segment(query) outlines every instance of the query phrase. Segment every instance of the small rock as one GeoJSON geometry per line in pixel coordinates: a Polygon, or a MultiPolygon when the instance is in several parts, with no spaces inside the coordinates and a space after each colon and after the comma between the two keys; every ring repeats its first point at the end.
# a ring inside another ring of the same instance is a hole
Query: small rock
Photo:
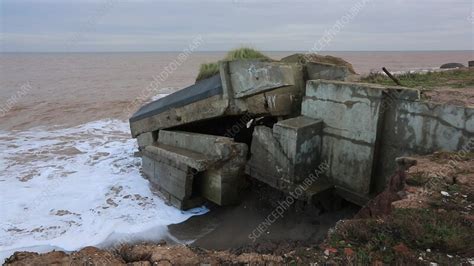
{"type": "Polygon", "coordinates": [[[377,260],[372,264],[375,266],[381,266],[386,265],[382,262],[383,261],[377,260]]]}
{"type": "Polygon", "coordinates": [[[430,262],[430,264],[428,265],[433,266],[437,266],[439,265],[435,262],[430,262]]]}
{"type": "Polygon", "coordinates": [[[344,254],[348,257],[352,257],[354,255],[354,251],[350,248],[344,248],[344,254]]]}
{"type": "Polygon", "coordinates": [[[465,220],[473,224],[474,224],[474,215],[465,215],[464,218],[465,220]]]}
{"type": "Polygon", "coordinates": [[[426,252],[430,253],[431,251],[431,249],[426,249],[426,252]]]}
{"type": "Polygon", "coordinates": [[[466,186],[472,188],[474,188],[474,173],[468,173],[466,174],[459,174],[456,178],[456,183],[462,186],[466,186]]]}
{"type": "Polygon", "coordinates": [[[325,248],[324,254],[328,256],[332,253],[335,253],[333,254],[337,253],[337,249],[330,247],[326,249],[325,248]]]}
{"type": "Polygon", "coordinates": [[[453,256],[448,254],[447,255],[448,258],[453,258],[453,256]]]}
{"type": "Polygon", "coordinates": [[[441,191],[441,194],[444,196],[448,197],[451,195],[449,193],[445,191],[441,191]]]}
{"type": "Polygon", "coordinates": [[[424,259],[420,256],[418,259],[418,260],[422,261],[424,259]]]}
{"type": "Polygon", "coordinates": [[[465,66],[463,64],[459,63],[448,63],[441,65],[440,69],[447,69],[460,68],[464,68],[465,66]]]}
{"type": "Polygon", "coordinates": [[[410,249],[405,245],[402,243],[399,244],[393,247],[393,250],[398,253],[403,254],[408,254],[410,253],[410,249]]]}
{"type": "Polygon", "coordinates": [[[443,177],[443,178],[447,184],[451,185],[454,184],[455,181],[453,176],[451,175],[447,175],[443,177]]]}

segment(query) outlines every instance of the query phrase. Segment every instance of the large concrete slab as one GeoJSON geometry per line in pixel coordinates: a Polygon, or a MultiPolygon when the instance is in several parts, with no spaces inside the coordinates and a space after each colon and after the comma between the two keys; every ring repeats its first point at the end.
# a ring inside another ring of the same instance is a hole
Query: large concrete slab
{"type": "Polygon", "coordinates": [[[245,113],[260,115],[288,116],[298,114],[304,88],[303,69],[296,64],[273,62],[266,62],[251,60],[239,60],[221,63],[220,74],[205,80],[146,105],[139,109],[130,119],[131,136],[136,137],[141,134],[191,123],[229,115],[241,115],[245,113]]]}
{"type": "MultiPolygon", "coordinates": [[[[219,117],[225,115],[226,112],[229,106],[229,101],[221,96],[220,94],[179,107],[169,108],[158,113],[147,116],[135,121],[131,121],[130,125],[132,137],[136,137],[143,133],[156,131],[162,129],[169,128],[194,122],[219,117]]],[[[166,97],[161,99],[168,99],[166,97]]]]}
{"type": "Polygon", "coordinates": [[[266,91],[282,87],[297,85],[297,81],[295,78],[293,67],[289,64],[276,62],[269,62],[254,60],[237,60],[228,62],[229,66],[230,79],[230,83],[232,87],[232,94],[233,98],[238,98],[247,97],[255,94],[262,93],[266,91]]]}
{"type": "Polygon", "coordinates": [[[378,133],[382,124],[381,108],[383,103],[384,91],[383,87],[364,84],[320,80],[307,82],[306,94],[302,106],[302,115],[317,119],[324,120],[322,152],[322,159],[330,164],[329,175],[335,184],[363,195],[370,193],[374,164],[374,158],[376,151],[378,133]]]}
{"type": "Polygon", "coordinates": [[[201,153],[193,152],[193,151],[163,144],[158,144],[154,145],[146,146],[145,150],[147,153],[148,157],[155,158],[156,161],[160,161],[163,157],[180,165],[185,165],[198,171],[204,171],[211,165],[217,161],[216,157],[211,157],[201,153]]]}
{"type": "Polygon", "coordinates": [[[130,118],[130,122],[132,123],[139,120],[156,115],[172,108],[177,108],[212,97],[216,95],[222,94],[222,88],[220,76],[216,75],[208,79],[203,80],[189,87],[185,88],[165,97],[152,102],[143,106],[130,118]]]}
{"type": "Polygon", "coordinates": [[[237,146],[242,146],[242,144],[238,144],[234,142],[232,138],[225,137],[212,135],[195,133],[182,131],[178,131],[160,130],[158,138],[159,143],[180,148],[214,157],[215,158],[220,160],[229,158],[232,154],[232,149],[237,146]]]}

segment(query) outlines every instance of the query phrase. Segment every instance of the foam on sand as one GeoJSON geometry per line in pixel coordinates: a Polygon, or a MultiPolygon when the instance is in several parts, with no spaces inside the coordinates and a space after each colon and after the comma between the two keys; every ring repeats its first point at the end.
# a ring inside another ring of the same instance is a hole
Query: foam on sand
{"type": "Polygon", "coordinates": [[[88,245],[102,245],[106,242],[129,242],[134,239],[142,237],[160,239],[168,234],[167,225],[181,222],[192,216],[207,212],[206,208],[199,208],[184,212],[167,205],[157,196],[150,191],[149,182],[140,175],[140,159],[133,156],[136,149],[136,141],[130,138],[128,123],[116,120],[92,122],[72,128],[48,130],[44,128],[36,128],[25,131],[0,131],[0,219],[0,261],[18,250],[34,250],[47,251],[53,249],[75,250],[88,245]]]}

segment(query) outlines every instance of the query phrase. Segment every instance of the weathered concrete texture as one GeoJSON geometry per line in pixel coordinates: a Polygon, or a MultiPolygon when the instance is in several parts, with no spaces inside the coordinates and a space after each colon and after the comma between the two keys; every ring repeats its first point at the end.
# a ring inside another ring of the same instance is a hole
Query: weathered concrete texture
{"type": "Polygon", "coordinates": [[[345,66],[340,66],[332,64],[324,63],[306,63],[306,70],[309,80],[316,80],[320,79],[329,80],[336,80],[343,81],[347,79],[352,74],[349,69],[345,66]]]}
{"type": "Polygon", "coordinates": [[[306,96],[303,101],[302,110],[303,115],[324,121],[321,161],[328,161],[330,168],[328,174],[330,179],[335,183],[337,191],[347,199],[360,204],[371,192],[380,191],[384,188],[386,182],[385,173],[392,173],[395,169],[395,158],[411,154],[425,154],[440,150],[453,151],[468,151],[474,148],[474,108],[442,104],[438,104],[421,101],[418,90],[396,87],[395,88],[369,84],[319,80],[308,82],[306,96]]]}
{"type": "Polygon", "coordinates": [[[186,209],[194,207],[196,206],[190,203],[195,200],[192,197],[192,188],[195,170],[181,162],[176,162],[156,154],[147,149],[142,152],[142,158],[143,162],[142,166],[143,172],[149,179],[152,184],[159,190],[165,199],[174,206],[180,209],[186,209]]]}
{"type": "Polygon", "coordinates": [[[200,194],[207,199],[219,205],[226,205],[238,202],[238,190],[242,184],[242,177],[244,170],[248,148],[246,144],[240,143],[235,143],[231,138],[186,132],[167,131],[161,130],[159,136],[159,142],[195,152],[203,154],[210,158],[214,158],[214,161],[203,169],[198,169],[200,172],[200,194]]]}
{"type": "Polygon", "coordinates": [[[420,101],[412,101],[402,100],[393,101],[385,113],[384,129],[382,133],[383,137],[381,142],[380,157],[378,165],[377,174],[381,177],[377,185],[377,190],[382,190],[385,182],[384,176],[387,177],[385,173],[393,172],[396,166],[393,162],[393,158],[414,154],[426,154],[441,150],[448,151],[453,151],[472,152],[474,148],[474,108],[443,104],[432,103],[420,101]]]}
{"type": "Polygon", "coordinates": [[[150,179],[165,195],[169,195],[170,202],[178,208],[189,207],[194,197],[201,196],[220,205],[232,204],[238,201],[238,195],[244,170],[247,151],[247,144],[236,143],[230,138],[193,133],[185,132],[161,130],[158,136],[158,142],[151,146],[147,146],[143,153],[143,171],[150,179]]]}
{"type": "Polygon", "coordinates": [[[229,66],[230,83],[232,88],[232,98],[241,98],[250,96],[255,94],[282,87],[298,85],[294,74],[292,66],[288,64],[276,62],[265,62],[253,60],[237,60],[228,62],[229,66]]]}
{"type": "Polygon", "coordinates": [[[308,81],[305,97],[302,106],[302,115],[324,120],[322,154],[322,161],[328,161],[330,167],[328,174],[335,184],[348,189],[356,193],[364,195],[370,193],[373,166],[376,148],[377,134],[381,125],[381,111],[384,91],[378,86],[371,86],[366,84],[326,81],[308,81]]]}
{"type": "Polygon", "coordinates": [[[244,113],[250,113],[256,115],[289,116],[295,116],[299,114],[302,97],[304,94],[304,82],[302,67],[296,64],[281,63],[275,62],[247,61],[240,61],[222,62],[220,68],[222,82],[225,94],[230,100],[230,106],[227,112],[228,115],[238,115],[244,113]]]}
{"type": "Polygon", "coordinates": [[[130,124],[132,136],[136,137],[141,134],[223,116],[228,115],[240,115],[244,113],[249,113],[257,115],[290,116],[295,116],[299,114],[299,109],[304,91],[303,69],[300,65],[287,63],[255,61],[253,60],[236,60],[238,61],[222,62],[220,68],[220,75],[200,82],[202,84],[212,81],[211,86],[221,86],[219,90],[206,90],[194,92],[202,87],[196,84],[181,91],[194,93],[184,94],[180,91],[142,107],[130,120],[130,124]],[[174,104],[165,103],[170,96],[174,104]],[[178,97],[189,96],[190,100],[182,99],[178,97]]]}
{"type": "Polygon", "coordinates": [[[293,119],[284,120],[274,125],[273,129],[263,126],[256,127],[253,134],[251,153],[251,157],[247,165],[246,171],[250,175],[276,188],[286,190],[302,181],[315,171],[320,164],[321,135],[322,121],[316,120],[301,116],[293,119]]]}
{"type": "Polygon", "coordinates": [[[299,115],[303,94],[302,90],[293,86],[288,87],[284,87],[269,91],[263,94],[259,94],[243,99],[237,99],[233,101],[235,107],[238,111],[231,114],[240,114],[245,112],[259,116],[267,115],[276,116],[295,116],[299,115]]]}
{"type": "Polygon", "coordinates": [[[168,110],[162,112],[130,123],[132,136],[135,137],[143,133],[150,132],[181,125],[201,120],[210,119],[224,115],[229,105],[228,100],[223,98],[222,95],[217,95],[177,108],[171,108],[168,110]]]}
{"type": "Polygon", "coordinates": [[[246,167],[246,173],[253,177],[278,189],[286,189],[291,185],[286,182],[289,178],[286,176],[289,170],[290,163],[288,158],[280,147],[278,141],[273,137],[272,129],[264,126],[257,126],[254,130],[252,139],[251,152],[251,156],[246,167]]]}
{"type": "Polygon", "coordinates": [[[322,121],[309,118],[309,117],[300,116],[295,118],[284,120],[274,125],[273,130],[273,134],[279,143],[283,151],[289,159],[290,163],[295,166],[290,168],[289,175],[291,183],[299,183],[309,176],[309,174],[315,171],[319,165],[320,161],[321,145],[322,121]]]}
{"type": "Polygon", "coordinates": [[[146,132],[141,134],[137,136],[137,142],[140,150],[144,149],[145,147],[153,144],[157,139],[157,133],[156,131],[154,132],[146,132]]]}

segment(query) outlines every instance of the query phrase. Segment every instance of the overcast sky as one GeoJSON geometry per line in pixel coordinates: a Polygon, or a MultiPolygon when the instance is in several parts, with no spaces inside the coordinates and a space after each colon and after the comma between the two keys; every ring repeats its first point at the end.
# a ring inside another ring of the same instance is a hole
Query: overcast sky
{"type": "Polygon", "coordinates": [[[328,51],[392,50],[474,50],[474,0],[287,0],[207,0],[203,1],[189,0],[1,0],[1,41],[2,51],[41,51],[45,52],[62,51],[176,51],[184,49],[196,35],[202,35],[204,42],[198,49],[211,51],[228,49],[246,45],[263,50],[305,51],[310,49],[323,38],[329,29],[337,30],[324,45],[317,47],[328,51]],[[358,3],[363,3],[359,13],[354,14],[354,6],[358,3]],[[345,16],[345,23],[335,26],[345,16]]]}

